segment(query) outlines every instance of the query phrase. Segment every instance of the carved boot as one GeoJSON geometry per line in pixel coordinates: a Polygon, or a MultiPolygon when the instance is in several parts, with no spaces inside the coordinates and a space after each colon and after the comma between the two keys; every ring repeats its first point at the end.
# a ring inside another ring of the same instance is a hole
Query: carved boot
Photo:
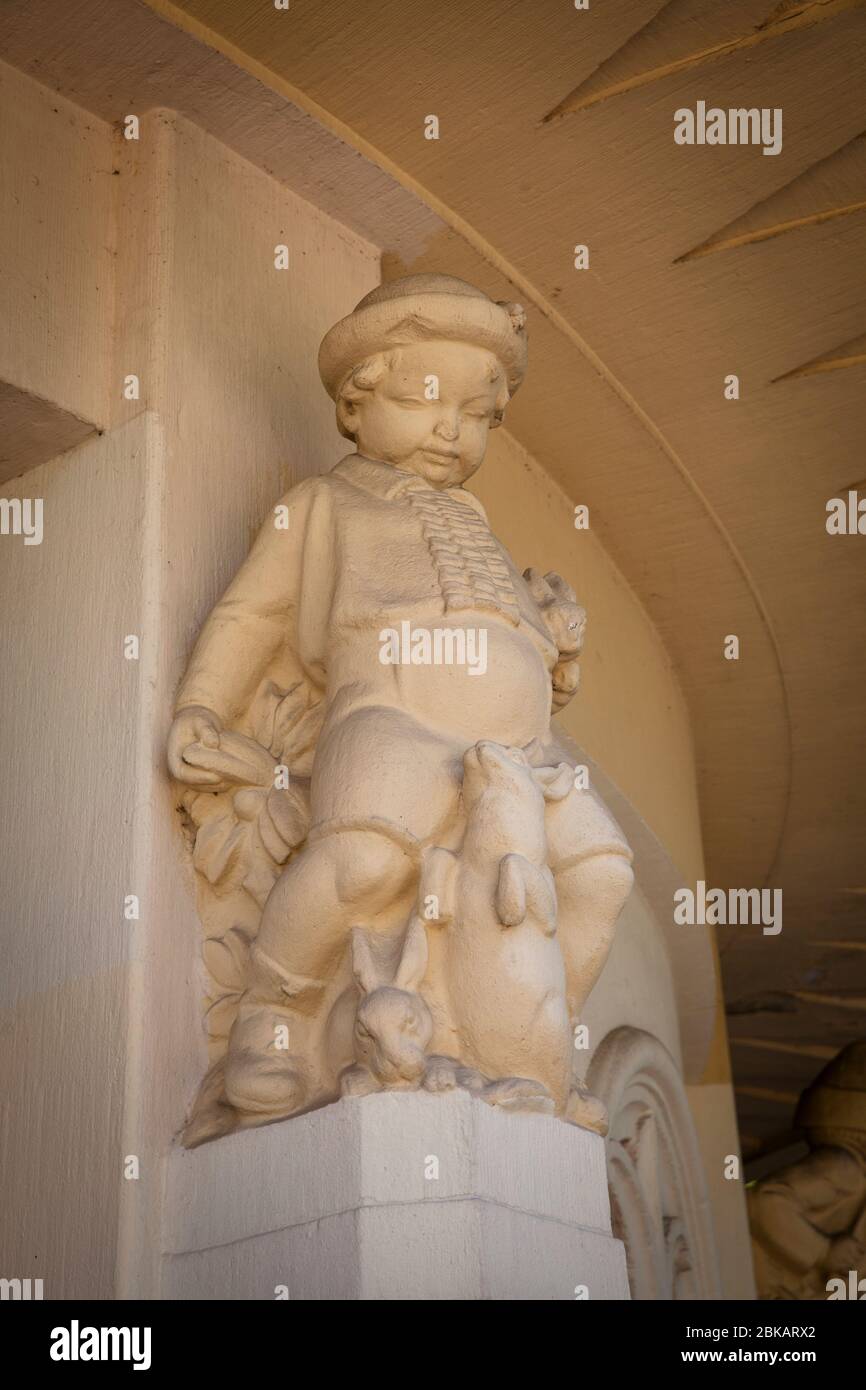
{"type": "Polygon", "coordinates": [[[271,1002],[246,998],[241,1003],[230,1035],[225,1067],[225,1093],[227,1101],[250,1125],[286,1117],[303,1106],[308,1091],[301,1060],[289,1050],[297,1018],[291,1010],[271,1002]]]}
{"type": "Polygon", "coordinates": [[[591,1094],[581,1082],[573,1085],[568,1098],[564,1117],[568,1122],[589,1130],[603,1137],[607,1135],[609,1127],[609,1115],[603,1102],[591,1094]]]}

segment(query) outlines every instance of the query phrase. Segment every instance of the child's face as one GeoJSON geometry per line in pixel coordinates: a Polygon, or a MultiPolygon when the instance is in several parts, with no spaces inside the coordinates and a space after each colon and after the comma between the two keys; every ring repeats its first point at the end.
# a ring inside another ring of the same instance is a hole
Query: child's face
{"type": "Polygon", "coordinates": [[[380,460],[420,475],[435,488],[459,486],[476,471],[482,462],[502,380],[495,358],[484,349],[468,344],[438,341],[401,348],[397,360],[380,382],[357,402],[346,406],[345,420],[353,431],[358,452],[368,458],[380,460]],[[435,390],[439,396],[428,400],[435,390]]]}

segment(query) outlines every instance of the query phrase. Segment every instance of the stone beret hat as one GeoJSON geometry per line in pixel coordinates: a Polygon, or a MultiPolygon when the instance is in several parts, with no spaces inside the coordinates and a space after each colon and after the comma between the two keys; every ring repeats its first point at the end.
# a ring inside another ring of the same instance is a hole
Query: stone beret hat
{"type": "Polygon", "coordinates": [[[321,343],[318,361],[320,376],[329,394],[334,400],[350,371],[375,353],[432,339],[469,342],[492,352],[502,365],[511,395],[521,383],[526,369],[527,352],[526,313],[519,304],[492,301],[487,295],[459,278],[436,273],[409,275],[383,284],[362,298],[353,311],[330,329],[321,343]]]}

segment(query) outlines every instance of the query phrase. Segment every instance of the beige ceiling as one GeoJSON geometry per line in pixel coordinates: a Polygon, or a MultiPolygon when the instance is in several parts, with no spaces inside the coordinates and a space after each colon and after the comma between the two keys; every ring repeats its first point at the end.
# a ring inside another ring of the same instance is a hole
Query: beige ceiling
{"type": "Polygon", "coordinates": [[[651,614],[675,663],[693,715],[709,882],[723,886],[781,886],[786,926],[778,939],[746,929],[722,941],[735,1073],[746,1151],[782,1138],[790,1126],[793,1097],[835,1048],[866,1030],[864,669],[866,646],[866,538],[826,536],[825,501],[859,483],[866,496],[866,111],[866,7],[861,0],[618,0],[579,12],[566,0],[404,0],[293,2],[285,13],[262,0],[77,0],[35,7],[9,0],[0,13],[4,56],[109,120],[119,120],[134,101],[169,104],[207,122],[223,139],[384,247],[384,274],[437,267],[523,300],[530,312],[534,368],[509,413],[509,427],[574,499],[589,503],[597,532],[651,614]],[[710,106],[782,108],[783,150],[773,158],[750,146],[680,146],[673,141],[674,110],[710,106]],[[320,167],[310,117],[334,137],[320,167]],[[722,659],[728,633],[741,638],[740,662],[722,659]],[[590,246],[590,269],[572,268],[576,243],[590,246]],[[739,375],[741,399],[724,400],[724,377],[739,375]],[[439,141],[422,136],[428,114],[440,118],[439,141]],[[377,166],[362,181],[356,151],[377,166]],[[151,10],[192,36],[186,43],[151,10]]]}

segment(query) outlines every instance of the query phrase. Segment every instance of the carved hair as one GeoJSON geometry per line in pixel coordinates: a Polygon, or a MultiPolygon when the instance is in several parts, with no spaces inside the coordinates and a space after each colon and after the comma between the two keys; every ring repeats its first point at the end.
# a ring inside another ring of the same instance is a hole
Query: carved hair
{"type": "MultiPolygon", "coordinates": [[[[342,403],[353,404],[359,401],[365,393],[374,389],[390,369],[397,365],[400,355],[400,348],[377,353],[355,366],[345,379],[336,396],[336,409],[337,425],[341,434],[354,441],[355,435],[344,426],[342,419],[342,403]]],[[[491,429],[501,424],[510,397],[504,372],[498,362],[492,357],[487,370],[487,378],[490,382],[499,384],[491,429]]]]}

